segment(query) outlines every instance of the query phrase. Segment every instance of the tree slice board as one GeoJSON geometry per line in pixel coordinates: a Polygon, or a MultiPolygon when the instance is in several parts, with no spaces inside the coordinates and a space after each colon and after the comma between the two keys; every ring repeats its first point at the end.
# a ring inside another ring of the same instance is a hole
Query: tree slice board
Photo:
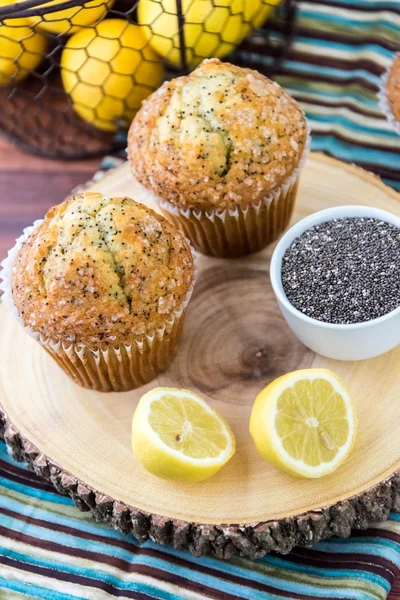
{"type": "MultiPolygon", "coordinates": [[[[76,386],[36,342],[29,337],[4,307],[0,307],[0,392],[5,440],[14,456],[29,463],[36,472],[51,480],[59,491],[71,495],[82,510],[92,510],[95,517],[145,540],[148,535],[160,543],[173,542],[177,548],[188,547],[196,554],[210,552],[227,557],[236,551],[256,558],[271,550],[287,552],[296,544],[310,545],[333,534],[347,536],[353,527],[364,528],[371,520],[384,519],[391,508],[400,507],[400,347],[376,359],[359,362],[333,361],[314,354],[295,338],[280,315],[269,281],[268,268],[272,247],[261,253],[238,260],[223,260],[197,255],[198,278],[188,311],[183,340],[178,356],[168,371],[138,391],[102,394],[76,386]],[[356,398],[359,417],[359,435],[350,459],[335,474],[319,480],[298,480],[265,463],[257,453],[247,429],[254,397],[270,381],[288,371],[312,367],[328,367],[344,378],[356,398]],[[201,394],[226,416],[237,438],[237,453],[224,469],[208,481],[187,485],[161,481],[148,474],[132,457],[130,442],[131,418],[140,395],[155,386],[185,387],[201,394]]],[[[368,204],[400,214],[399,195],[364,170],[312,153],[304,170],[293,221],[315,211],[339,204],[368,204]]],[[[90,187],[109,195],[127,195],[151,203],[131,177],[127,163],[90,187]]]]}

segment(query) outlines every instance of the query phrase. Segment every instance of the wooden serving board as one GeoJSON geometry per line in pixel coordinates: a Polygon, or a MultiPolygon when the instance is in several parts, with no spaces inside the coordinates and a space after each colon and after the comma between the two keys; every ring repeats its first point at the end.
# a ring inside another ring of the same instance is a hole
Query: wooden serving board
{"type": "MultiPolygon", "coordinates": [[[[173,366],[155,381],[136,392],[102,394],[84,389],[73,383],[39,345],[26,334],[10,314],[0,307],[0,400],[4,413],[5,440],[15,457],[28,463],[40,474],[51,479],[59,491],[72,495],[80,509],[92,510],[96,516],[127,532],[132,531],[140,540],[150,536],[161,543],[172,542],[178,547],[189,547],[195,553],[213,552],[222,557],[238,552],[256,557],[270,550],[286,552],[299,543],[309,545],[332,534],[349,535],[351,527],[364,527],[372,520],[385,518],[392,507],[400,506],[400,347],[379,358],[361,362],[337,362],[314,354],[294,337],[280,314],[267,276],[271,249],[240,260],[224,260],[198,256],[198,280],[188,310],[183,342],[173,366]],[[332,475],[320,480],[299,480],[279,471],[259,458],[248,431],[250,411],[257,393],[271,380],[291,370],[311,367],[328,367],[344,378],[355,396],[359,417],[359,434],[355,448],[346,464],[332,475]],[[187,485],[161,481],[148,474],[132,457],[130,441],[131,418],[139,397],[156,385],[188,388],[203,395],[226,416],[237,438],[237,454],[221,472],[206,482],[187,485]]],[[[323,156],[311,154],[302,177],[294,220],[336,204],[368,204],[400,214],[399,195],[368,173],[323,156]]],[[[109,195],[128,195],[143,201],[142,193],[133,180],[126,164],[90,187],[109,195]]]]}

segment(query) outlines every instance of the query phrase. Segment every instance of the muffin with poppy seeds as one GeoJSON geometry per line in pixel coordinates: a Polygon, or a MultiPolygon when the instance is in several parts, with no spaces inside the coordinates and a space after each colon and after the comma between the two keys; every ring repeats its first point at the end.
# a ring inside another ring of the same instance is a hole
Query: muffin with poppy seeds
{"type": "Polygon", "coordinates": [[[53,207],[22,243],[12,265],[10,286],[13,302],[24,325],[77,383],[101,391],[129,390],[144,384],[166,369],[176,354],[183,323],[184,312],[192,290],[194,278],[193,258],[189,245],[180,232],[162,216],[129,198],[108,198],[96,193],[85,193],[70,198],[58,206],[53,207]]]}
{"type": "Polygon", "coordinates": [[[211,59],[205,61],[189,75],[167,82],[145,102],[133,121],[129,132],[128,149],[130,163],[134,176],[146,189],[158,198],[163,213],[186,234],[196,249],[204,253],[217,256],[239,256],[260,250],[277,237],[287,227],[294,205],[300,172],[306,153],[308,142],[307,122],[302,111],[294,99],[278,85],[256,71],[211,59]]]}
{"type": "Polygon", "coordinates": [[[394,57],[386,73],[382,76],[380,90],[378,95],[380,103],[380,106],[386,117],[399,135],[400,133],[400,53],[397,53],[394,57]]]}

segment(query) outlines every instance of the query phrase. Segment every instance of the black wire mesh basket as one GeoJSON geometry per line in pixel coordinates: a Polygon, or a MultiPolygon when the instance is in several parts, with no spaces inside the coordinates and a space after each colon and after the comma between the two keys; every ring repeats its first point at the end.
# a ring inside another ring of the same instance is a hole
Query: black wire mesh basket
{"type": "Polygon", "coordinates": [[[296,0],[72,0],[43,2],[43,0],[0,0],[0,131],[26,150],[48,157],[77,159],[116,151],[125,147],[127,129],[142,101],[166,79],[189,72],[206,57],[228,58],[237,64],[248,64],[254,56],[258,57],[256,67],[268,74],[276,71],[292,38],[296,0]],[[278,4],[280,13],[276,30],[271,24],[278,4]]]}

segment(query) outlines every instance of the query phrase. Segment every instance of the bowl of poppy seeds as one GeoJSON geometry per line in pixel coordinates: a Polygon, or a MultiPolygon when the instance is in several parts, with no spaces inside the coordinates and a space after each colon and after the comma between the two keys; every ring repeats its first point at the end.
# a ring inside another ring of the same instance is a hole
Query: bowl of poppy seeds
{"type": "Polygon", "coordinates": [[[327,357],[342,360],[360,360],[374,357],[389,351],[400,343],[400,217],[385,211],[365,206],[342,206],[328,209],[313,214],[296,224],[282,237],[275,250],[271,261],[270,272],[271,282],[281,311],[289,326],[301,341],[312,350],[327,357]]]}

